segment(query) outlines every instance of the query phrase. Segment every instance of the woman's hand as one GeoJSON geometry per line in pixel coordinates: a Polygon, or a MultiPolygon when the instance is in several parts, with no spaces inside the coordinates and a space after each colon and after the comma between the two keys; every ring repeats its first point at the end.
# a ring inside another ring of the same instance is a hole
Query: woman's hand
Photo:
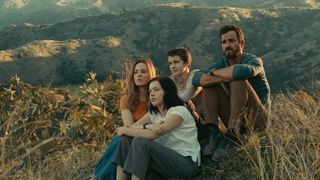
{"type": "Polygon", "coordinates": [[[147,129],[148,129],[159,135],[163,134],[163,129],[161,127],[161,123],[159,124],[149,124],[147,125],[147,129]]]}

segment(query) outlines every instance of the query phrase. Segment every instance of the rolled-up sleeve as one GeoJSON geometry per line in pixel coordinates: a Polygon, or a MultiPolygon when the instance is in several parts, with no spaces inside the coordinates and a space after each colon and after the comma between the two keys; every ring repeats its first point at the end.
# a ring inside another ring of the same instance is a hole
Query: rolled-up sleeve
{"type": "Polygon", "coordinates": [[[225,61],[224,59],[219,59],[218,61],[212,64],[205,70],[201,70],[196,72],[192,80],[192,84],[196,87],[200,86],[200,83],[201,77],[203,74],[207,74],[216,69],[218,69],[224,67],[225,61]]]}
{"type": "Polygon", "coordinates": [[[193,86],[197,87],[200,86],[200,82],[201,76],[205,73],[201,71],[197,71],[196,73],[195,71],[194,77],[193,75],[192,82],[193,86]]]}
{"type": "Polygon", "coordinates": [[[232,66],[234,66],[233,71],[233,79],[237,80],[238,79],[245,79],[256,76],[258,74],[263,70],[263,64],[261,59],[259,58],[254,58],[244,64],[237,64],[232,66]]]}

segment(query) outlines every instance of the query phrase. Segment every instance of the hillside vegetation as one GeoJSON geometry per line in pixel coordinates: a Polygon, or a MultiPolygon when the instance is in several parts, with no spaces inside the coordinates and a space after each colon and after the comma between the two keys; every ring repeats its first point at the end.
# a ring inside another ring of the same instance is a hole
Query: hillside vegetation
{"type": "Polygon", "coordinates": [[[248,0],[244,1],[240,0],[196,0],[198,1],[190,0],[137,0],[133,1],[123,0],[40,0],[2,0],[0,3],[0,29],[7,26],[13,26],[17,24],[22,24],[26,22],[36,24],[50,24],[87,16],[98,15],[105,13],[120,13],[126,11],[130,11],[166,3],[184,3],[192,5],[212,7],[219,7],[223,6],[228,7],[255,8],[272,8],[297,7],[320,8],[320,3],[316,0],[283,0],[279,1],[271,0],[248,0]]]}
{"type": "Polygon", "coordinates": [[[99,81],[107,75],[113,75],[121,69],[121,65],[125,60],[138,56],[150,56],[158,68],[159,74],[167,74],[168,70],[166,52],[170,49],[177,46],[185,46],[190,48],[193,56],[193,68],[204,68],[216,59],[221,56],[218,31],[223,24],[239,24],[244,30],[246,38],[245,51],[260,56],[264,59],[265,67],[273,91],[278,91],[285,88],[298,88],[302,86],[308,86],[319,79],[320,73],[319,67],[320,49],[320,36],[318,32],[320,28],[320,11],[316,8],[249,9],[235,8],[222,8],[199,7],[182,4],[167,4],[134,11],[129,11],[117,14],[108,14],[90,17],[79,18],[74,20],[50,25],[40,25],[26,24],[22,26],[4,28],[0,33],[0,83],[6,83],[11,76],[17,74],[26,82],[36,85],[53,85],[78,84],[84,82],[85,74],[91,71],[97,72],[99,81]]]}
{"type": "MultiPolygon", "coordinates": [[[[113,81],[109,80],[101,84],[96,81],[94,72],[87,75],[87,82],[78,88],[73,86],[72,90],[35,87],[23,82],[17,77],[12,78],[9,86],[1,87],[0,98],[0,179],[87,179],[92,175],[94,167],[109,141],[116,127],[120,125],[118,103],[120,96],[125,90],[122,81],[113,81]]],[[[316,87],[309,93],[303,91],[289,92],[272,96],[272,127],[264,133],[252,134],[244,143],[236,154],[224,162],[215,163],[208,159],[203,159],[200,173],[194,180],[207,179],[296,179],[314,180],[319,178],[320,174],[320,89],[316,87]]],[[[148,179],[163,179],[151,174],[148,179]]]]}

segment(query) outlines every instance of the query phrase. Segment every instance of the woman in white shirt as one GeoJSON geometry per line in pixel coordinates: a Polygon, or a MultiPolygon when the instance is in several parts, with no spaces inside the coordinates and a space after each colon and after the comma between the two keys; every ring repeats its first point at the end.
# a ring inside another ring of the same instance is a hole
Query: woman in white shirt
{"type": "Polygon", "coordinates": [[[144,179],[147,171],[150,169],[168,178],[189,178],[194,176],[199,173],[200,157],[200,146],[197,140],[197,131],[194,119],[192,115],[177,94],[177,89],[175,84],[170,78],[164,77],[156,77],[149,82],[149,114],[141,119],[133,125],[126,127],[126,126],[118,128],[118,135],[122,136],[113,162],[117,164],[117,179],[127,179],[131,174],[131,179],[144,179]]]}

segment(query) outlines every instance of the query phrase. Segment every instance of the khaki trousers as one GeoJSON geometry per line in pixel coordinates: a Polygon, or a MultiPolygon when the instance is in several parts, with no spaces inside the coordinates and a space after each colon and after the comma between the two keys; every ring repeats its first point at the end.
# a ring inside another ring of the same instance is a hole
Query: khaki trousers
{"type": "Polygon", "coordinates": [[[218,84],[213,86],[203,88],[203,95],[202,100],[205,113],[205,117],[206,123],[213,123],[218,125],[219,117],[224,125],[227,129],[234,129],[238,132],[243,131],[241,132],[256,131],[261,131],[265,130],[269,126],[269,122],[270,110],[262,104],[259,98],[254,90],[250,84],[247,80],[235,80],[230,82],[230,89],[222,84],[218,84]]]}

